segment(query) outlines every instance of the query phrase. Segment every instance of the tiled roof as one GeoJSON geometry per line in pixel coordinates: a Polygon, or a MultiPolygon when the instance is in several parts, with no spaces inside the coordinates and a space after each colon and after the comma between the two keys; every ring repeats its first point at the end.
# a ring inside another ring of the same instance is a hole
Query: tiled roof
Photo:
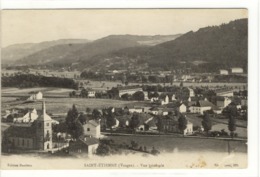
{"type": "Polygon", "coordinates": [[[36,135],[36,130],[34,126],[10,126],[9,128],[4,131],[4,135],[5,134],[9,137],[13,137],[30,138],[34,138],[36,135]]]}
{"type": "Polygon", "coordinates": [[[98,144],[99,142],[99,140],[98,139],[85,136],[86,137],[83,136],[79,138],[80,141],[87,145],[89,145],[98,144]]]}

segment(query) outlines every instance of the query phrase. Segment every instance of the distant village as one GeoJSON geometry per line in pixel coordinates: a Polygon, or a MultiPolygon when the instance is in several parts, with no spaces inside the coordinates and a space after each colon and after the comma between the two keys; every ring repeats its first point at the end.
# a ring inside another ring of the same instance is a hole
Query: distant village
{"type": "MultiPolygon", "coordinates": [[[[223,87],[211,89],[204,87],[191,87],[185,86],[185,81],[195,79],[189,76],[182,76],[183,78],[179,86],[129,85],[119,85],[110,89],[100,91],[90,87],[85,83],[80,84],[79,89],[69,93],[68,98],[84,98],[89,101],[100,98],[105,99],[128,100],[133,100],[145,103],[142,105],[135,105],[120,107],[112,107],[90,109],[87,106],[85,111],[78,111],[75,104],[71,102],[71,109],[66,111],[65,115],[56,115],[55,112],[48,113],[48,107],[45,105],[48,100],[41,91],[36,91],[30,92],[28,97],[21,99],[26,102],[30,101],[42,104],[42,110],[37,110],[34,108],[21,109],[17,108],[7,109],[2,112],[2,121],[10,125],[2,134],[2,151],[6,153],[22,153],[33,152],[38,153],[51,152],[51,154],[74,155],[84,154],[90,156],[95,155],[106,155],[119,152],[122,150],[132,152],[139,152],[157,155],[160,153],[160,147],[139,146],[134,140],[134,136],[142,135],[149,136],[170,136],[182,138],[192,138],[201,137],[230,139],[241,138],[236,131],[236,120],[247,120],[247,88],[233,88],[223,87]],[[222,129],[215,131],[211,131],[212,125],[214,120],[227,120],[227,125],[229,132],[222,129]],[[117,142],[109,138],[116,135],[131,136],[133,140],[127,143],[117,142]],[[192,123],[193,118],[200,121],[199,126],[192,123]]],[[[239,68],[234,68],[230,71],[234,74],[243,74],[243,69],[239,68]]],[[[219,75],[227,75],[230,73],[226,70],[221,70],[219,75]]],[[[3,71],[1,75],[7,75],[3,71]]]]}
{"type": "Polygon", "coordinates": [[[88,79],[100,81],[100,80],[109,81],[119,81],[133,83],[163,83],[184,82],[195,83],[228,82],[247,82],[247,75],[243,68],[237,67],[225,69],[220,69],[218,73],[196,73],[192,72],[189,68],[182,69],[164,70],[153,70],[155,71],[134,69],[126,70],[111,70],[107,69],[103,71],[95,70],[97,71],[85,70],[81,72],[69,67],[67,68],[63,68],[59,70],[37,69],[23,69],[19,70],[9,69],[3,69],[1,73],[2,73],[2,77],[8,77],[23,74],[28,74],[44,76],[49,77],[56,77],[74,79],[80,80],[81,79],[88,79]]]}

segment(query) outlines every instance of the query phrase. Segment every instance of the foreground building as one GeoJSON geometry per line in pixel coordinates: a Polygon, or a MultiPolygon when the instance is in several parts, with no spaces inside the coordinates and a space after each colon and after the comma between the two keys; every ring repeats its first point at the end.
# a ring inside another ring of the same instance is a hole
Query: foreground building
{"type": "Polygon", "coordinates": [[[53,120],[46,112],[45,102],[43,102],[42,105],[42,113],[33,122],[19,123],[15,123],[5,130],[3,134],[5,142],[9,149],[16,150],[14,149],[21,150],[32,150],[47,151],[52,149],[52,126],[53,120]]]}

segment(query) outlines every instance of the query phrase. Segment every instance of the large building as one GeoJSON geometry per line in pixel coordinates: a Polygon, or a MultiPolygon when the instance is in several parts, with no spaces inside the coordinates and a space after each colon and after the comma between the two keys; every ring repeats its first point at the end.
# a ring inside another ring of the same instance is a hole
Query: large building
{"type": "Polygon", "coordinates": [[[143,91],[144,90],[140,87],[132,86],[128,86],[126,87],[118,87],[118,89],[119,97],[120,97],[125,94],[133,95],[134,93],[139,91],[143,91]]]}
{"type": "Polygon", "coordinates": [[[215,110],[219,108],[218,107],[212,103],[206,100],[199,100],[201,101],[196,101],[198,102],[190,107],[190,112],[193,113],[198,113],[203,115],[205,111],[211,110],[215,110]]]}
{"type": "Polygon", "coordinates": [[[226,97],[217,97],[217,106],[220,108],[224,108],[228,106],[232,101],[232,100],[226,97]]]}
{"type": "Polygon", "coordinates": [[[20,123],[15,123],[5,130],[3,134],[5,142],[9,149],[7,150],[13,150],[17,149],[22,150],[33,150],[48,151],[52,149],[52,124],[54,121],[46,112],[45,102],[43,102],[42,105],[42,113],[33,121],[26,122],[20,123]]]}
{"type": "Polygon", "coordinates": [[[228,70],[221,69],[220,71],[220,75],[228,75],[228,70]]]}
{"type": "Polygon", "coordinates": [[[229,97],[233,97],[234,95],[233,90],[224,88],[225,89],[221,89],[215,90],[216,96],[229,97]]]}
{"type": "Polygon", "coordinates": [[[234,68],[231,68],[231,73],[236,74],[242,74],[243,72],[243,68],[239,68],[238,67],[234,68]]]}

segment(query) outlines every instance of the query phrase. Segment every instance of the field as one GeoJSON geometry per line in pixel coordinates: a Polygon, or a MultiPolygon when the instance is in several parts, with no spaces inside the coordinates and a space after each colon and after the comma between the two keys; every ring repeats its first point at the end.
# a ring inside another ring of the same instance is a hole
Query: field
{"type": "MultiPolygon", "coordinates": [[[[247,87],[247,83],[193,83],[183,82],[184,86],[191,87],[201,87],[199,86],[206,87],[204,86],[213,87],[221,87],[225,86],[230,87],[235,87],[243,89],[244,86],[247,87]]],[[[86,85],[93,88],[97,88],[104,89],[115,87],[118,85],[122,85],[122,82],[118,81],[100,81],[82,80],[78,80],[78,82],[83,82],[85,83],[90,82],[86,85]]],[[[163,83],[144,83],[144,85],[147,84],[152,85],[156,85],[161,84],[159,85],[163,85],[165,84],[163,83]]],[[[142,83],[131,83],[130,81],[129,85],[142,85],[142,83]]],[[[179,86],[180,84],[180,82],[175,82],[171,85],[179,86]]],[[[167,83],[164,85],[168,86],[170,86],[170,83],[167,83]]]]}

